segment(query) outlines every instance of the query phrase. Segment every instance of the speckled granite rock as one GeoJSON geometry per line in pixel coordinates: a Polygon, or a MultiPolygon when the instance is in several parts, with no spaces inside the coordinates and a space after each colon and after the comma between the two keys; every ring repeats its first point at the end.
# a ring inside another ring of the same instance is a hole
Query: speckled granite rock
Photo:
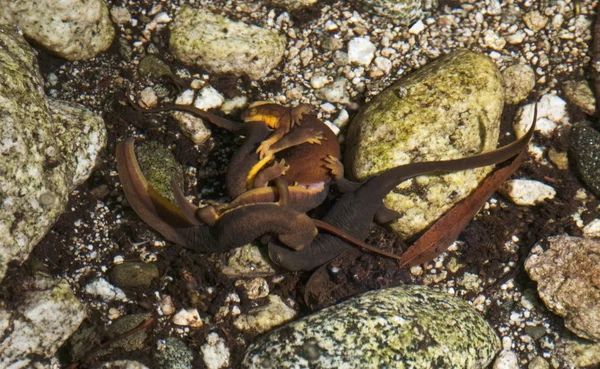
{"type": "Polygon", "coordinates": [[[600,240],[575,237],[564,235],[548,238],[549,249],[545,251],[538,245],[533,248],[525,263],[525,268],[532,279],[538,282],[537,289],[540,297],[551,311],[564,317],[566,327],[574,333],[583,338],[600,341],[600,279],[600,240]]]}
{"type": "Polygon", "coordinates": [[[423,16],[423,10],[430,10],[438,6],[438,0],[360,0],[365,4],[365,8],[376,14],[390,18],[393,22],[398,24],[407,25],[423,16]]]}
{"type": "Polygon", "coordinates": [[[92,58],[109,47],[115,35],[115,31],[110,20],[108,9],[104,0],[57,0],[15,1],[0,1],[3,6],[0,16],[0,24],[15,24],[22,30],[25,37],[42,46],[57,55],[69,60],[82,60],[92,58]]]}
{"type": "MultiPolygon", "coordinates": [[[[451,159],[468,156],[495,149],[499,132],[499,122],[504,103],[504,91],[500,74],[494,62],[484,55],[468,51],[459,51],[440,58],[407,77],[401,79],[378,95],[360,111],[351,124],[347,134],[345,162],[350,176],[362,180],[368,176],[396,166],[413,162],[451,159]]],[[[392,228],[402,236],[409,237],[423,230],[453,206],[471,193],[493,168],[486,167],[439,176],[422,176],[404,182],[385,198],[385,204],[404,215],[392,224],[392,228]]]]}
{"type": "Polygon", "coordinates": [[[600,198],[600,132],[591,127],[581,123],[577,123],[572,127],[569,139],[569,150],[568,154],[570,163],[574,171],[584,184],[596,197],[600,198]]]}
{"type": "Polygon", "coordinates": [[[312,367],[317,368],[337,368],[356,369],[409,367],[422,369],[433,368],[486,368],[500,347],[500,341],[489,325],[469,304],[446,293],[423,286],[405,286],[370,292],[281,327],[260,338],[248,348],[241,368],[275,368],[284,369],[312,367]]]}
{"type": "Polygon", "coordinates": [[[574,338],[563,338],[559,344],[557,350],[566,362],[577,368],[593,368],[600,364],[600,343],[594,343],[584,340],[579,339],[572,337],[574,338]]]}
{"type": "Polygon", "coordinates": [[[99,153],[106,143],[106,133],[102,119],[78,104],[46,99],[35,55],[32,49],[15,30],[0,26],[0,78],[3,82],[0,86],[0,155],[3,159],[0,168],[0,198],[2,202],[0,209],[0,280],[4,277],[6,266],[12,260],[23,261],[32,249],[51,227],[66,205],[69,193],[89,176],[99,153]]]}
{"type": "Polygon", "coordinates": [[[245,74],[254,79],[260,79],[268,75],[275,66],[281,61],[286,45],[286,38],[277,32],[252,25],[233,21],[221,15],[214,14],[206,10],[184,6],[179,10],[170,26],[170,47],[174,56],[184,64],[200,66],[213,73],[231,73],[237,75],[245,74]]]}
{"type": "Polygon", "coordinates": [[[236,328],[243,331],[247,331],[255,333],[262,333],[291,320],[297,316],[297,312],[285,304],[279,296],[275,295],[268,295],[268,302],[266,305],[251,309],[248,313],[238,316],[233,323],[236,328]]]}
{"type": "Polygon", "coordinates": [[[78,327],[85,317],[85,308],[76,297],[66,281],[39,274],[27,286],[14,286],[23,290],[20,295],[21,301],[12,303],[10,308],[0,301],[0,368],[33,368],[50,366],[44,360],[52,357],[58,349],[78,327]]]}
{"type": "Polygon", "coordinates": [[[505,69],[502,73],[506,96],[506,102],[509,104],[517,104],[524,100],[533,89],[535,87],[536,77],[534,70],[529,64],[515,64],[505,69]]]}
{"type": "Polygon", "coordinates": [[[153,352],[153,359],[157,369],[192,369],[192,364],[194,357],[192,351],[187,347],[183,341],[174,337],[170,337],[163,340],[158,341],[153,352]]]}

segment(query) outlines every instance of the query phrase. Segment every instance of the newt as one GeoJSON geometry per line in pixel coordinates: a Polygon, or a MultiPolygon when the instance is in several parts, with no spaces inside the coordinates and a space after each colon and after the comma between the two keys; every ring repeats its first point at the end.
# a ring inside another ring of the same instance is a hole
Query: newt
{"type": "Polygon", "coordinates": [[[214,125],[235,134],[246,137],[230,161],[226,171],[226,191],[234,207],[245,203],[277,201],[279,195],[277,187],[266,185],[279,176],[289,183],[289,206],[301,212],[305,212],[316,207],[323,202],[327,195],[329,185],[333,178],[327,158],[339,159],[342,155],[336,135],[305,106],[289,108],[273,103],[257,103],[241,116],[246,123],[233,121],[188,105],[170,105],[153,109],[142,109],[132,103],[133,107],[143,112],[161,112],[175,110],[188,112],[207,120],[214,125]],[[277,133],[282,126],[288,132],[268,147],[268,156],[260,159],[256,148],[277,133]],[[274,155],[276,155],[274,165],[266,167],[274,155]],[[275,133],[269,127],[276,128],[275,133]]]}
{"type": "MultiPolygon", "coordinates": [[[[413,163],[392,168],[384,171],[366,180],[356,189],[343,195],[328,211],[322,220],[341,232],[346,233],[358,240],[365,240],[368,235],[370,226],[386,195],[404,181],[410,178],[421,175],[463,170],[497,164],[507,160],[523,152],[534,133],[537,116],[536,107],[532,125],[524,136],[510,144],[495,150],[464,158],[449,160],[413,163]]],[[[351,247],[344,239],[321,231],[314,239],[310,245],[300,250],[292,250],[274,240],[269,243],[268,250],[271,260],[278,265],[290,271],[311,270],[329,261],[351,247]]]]}

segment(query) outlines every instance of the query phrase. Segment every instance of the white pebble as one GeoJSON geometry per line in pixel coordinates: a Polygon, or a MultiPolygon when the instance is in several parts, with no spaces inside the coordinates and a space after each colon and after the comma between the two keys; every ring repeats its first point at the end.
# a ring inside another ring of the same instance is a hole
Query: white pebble
{"type": "Polygon", "coordinates": [[[194,99],[194,91],[190,89],[188,89],[184,91],[176,98],[175,104],[182,105],[190,105],[193,103],[194,99]]]}
{"type": "Polygon", "coordinates": [[[139,99],[139,104],[144,108],[152,108],[156,106],[158,102],[158,98],[153,88],[151,87],[146,87],[145,89],[141,91],[139,99]]]}
{"type": "Polygon", "coordinates": [[[512,351],[502,350],[494,362],[493,369],[519,369],[518,359],[516,353],[512,351]]]}
{"type": "Polygon", "coordinates": [[[535,180],[516,179],[507,181],[499,187],[499,192],[515,204],[523,206],[532,206],[537,205],[548,199],[553,199],[557,193],[552,187],[535,180]]]}
{"type": "MultiPolygon", "coordinates": [[[[546,135],[551,133],[559,125],[566,125],[570,124],[566,106],[566,102],[556,95],[548,94],[541,98],[537,105],[537,119],[536,130],[546,135]]],[[[520,111],[514,127],[515,134],[519,138],[523,136],[532,123],[536,104],[532,103],[524,106],[520,111]]]]}
{"type": "Polygon", "coordinates": [[[600,238],[600,219],[594,219],[584,227],[583,231],[586,236],[589,237],[596,238],[600,238]]]}
{"type": "Polygon", "coordinates": [[[491,48],[494,50],[499,51],[503,50],[506,44],[506,40],[502,37],[492,30],[486,30],[484,33],[484,37],[483,39],[486,46],[491,48]]]}
{"type": "Polygon", "coordinates": [[[408,32],[411,34],[417,35],[423,31],[426,27],[422,20],[418,20],[414,25],[410,27],[408,32]]]}
{"type": "Polygon", "coordinates": [[[356,37],[349,41],[348,48],[348,55],[350,63],[355,63],[361,65],[368,66],[371,62],[374,56],[376,49],[375,45],[368,39],[363,37],[356,37]]]}
{"type": "Polygon", "coordinates": [[[330,114],[334,112],[335,112],[336,108],[335,105],[332,104],[328,102],[327,103],[323,103],[320,107],[323,112],[330,114]]]}
{"type": "Polygon", "coordinates": [[[126,296],[122,290],[110,284],[109,282],[102,278],[100,278],[91,282],[85,286],[85,291],[86,293],[104,298],[106,301],[115,300],[127,300],[126,296]]]}
{"type": "Polygon", "coordinates": [[[203,323],[200,317],[197,309],[182,309],[173,316],[172,321],[175,325],[184,326],[188,326],[196,328],[202,327],[203,323]]]}
{"type": "Polygon", "coordinates": [[[222,105],[225,99],[220,93],[211,86],[208,86],[203,88],[199,91],[199,95],[194,103],[195,107],[196,107],[202,110],[207,110],[219,107],[222,105]]]}
{"type": "Polygon", "coordinates": [[[348,112],[344,109],[342,109],[339,114],[338,116],[333,122],[337,127],[342,128],[347,124],[349,120],[349,116],[348,112]]]}
{"type": "Polygon", "coordinates": [[[225,342],[217,333],[210,333],[207,338],[207,343],[201,346],[201,350],[203,357],[204,363],[208,369],[220,369],[229,366],[230,354],[225,342]]]}

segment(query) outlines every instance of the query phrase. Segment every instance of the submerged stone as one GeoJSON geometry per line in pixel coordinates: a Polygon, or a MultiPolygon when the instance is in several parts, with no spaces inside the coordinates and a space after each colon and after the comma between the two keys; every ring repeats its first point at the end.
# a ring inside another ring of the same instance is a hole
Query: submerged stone
{"type": "MultiPolygon", "coordinates": [[[[348,130],[346,145],[347,149],[345,158],[350,176],[361,180],[390,168],[414,162],[445,160],[471,156],[495,149],[498,141],[500,119],[504,103],[504,90],[500,73],[492,60],[485,55],[463,50],[446,55],[408,76],[403,78],[382,92],[361,109],[348,130]]],[[[430,225],[454,205],[469,195],[490,172],[493,166],[441,175],[420,176],[404,182],[385,198],[386,205],[403,215],[390,226],[402,236],[409,237],[421,231],[430,225]]]]}
{"type": "Polygon", "coordinates": [[[297,368],[343,368],[347,369],[392,368],[410,367],[423,369],[432,368],[486,368],[500,347],[500,341],[488,323],[467,303],[446,293],[423,286],[404,286],[369,292],[318,312],[277,329],[250,345],[243,360],[242,368],[276,368],[280,369],[297,368]]]}
{"type": "Polygon", "coordinates": [[[600,133],[591,127],[581,123],[577,123],[573,127],[570,134],[569,153],[569,161],[575,173],[581,180],[586,187],[596,196],[600,198],[600,133]]]}

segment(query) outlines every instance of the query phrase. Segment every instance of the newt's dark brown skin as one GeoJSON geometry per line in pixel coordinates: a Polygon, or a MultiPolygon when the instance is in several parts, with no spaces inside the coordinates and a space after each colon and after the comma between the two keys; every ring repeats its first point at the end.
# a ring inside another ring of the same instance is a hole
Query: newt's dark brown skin
{"type": "MultiPolygon", "coordinates": [[[[279,202],[245,204],[225,211],[215,218],[211,225],[202,224],[192,218],[187,210],[182,210],[155,191],[146,181],[135,159],[133,139],[118,143],[116,156],[118,171],[124,191],[130,205],[144,221],[168,240],[177,244],[201,252],[210,252],[223,251],[244,245],[257,239],[266,234],[276,235],[279,241],[293,249],[300,249],[308,245],[317,234],[317,230],[311,218],[286,206],[287,198],[286,185],[280,185],[281,197],[279,202]]],[[[176,196],[184,196],[176,191],[176,196]]]]}
{"type": "MultiPolygon", "coordinates": [[[[521,138],[513,143],[493,151],[466,158],[443,161],[414,163],[389,169],[367,180],[354,191],[347,193],[340,198],[321,220],[342,231],[347,233],[356,239],[363,240],[367,237],[370,225],[376,213],[380,208],[384,197],[400,183],[412,177],[426,174],[456,171],[496,164],[507,160],[523,151],[526,147],[534,132],[537,113],[537,108],[534,115],[534,121],[527,133],[521,138]]],[[[303,270],[311,270],[325,263],[334,258],[351,246],[344,240],[334,235],[321,232],[308,247],[298,251],[291,250],[275,241],[269,242],[269,253],[271,260],[280,266],[290,271],[303,270]]]]}
{"type": "Polygon", "coordinates": [[[305,106],[290,108],[271,103],[264,103],[253,106],[242,116],[248,123],[236,122],[188,105],[169,105],[159,109],[140,110],[146,112],[159,112],[177,110],[188,112],[210,121],[214,125],[239,135],[244,135],[245,139],[228,164],[226,175],[226,190],[234,206],[256,202],[273,202],[279,199],[277,187],[266,186],[269,181],[281,177],[289,183],[289,206],[301,212],[305,212],[321,204],[327,196],[328,186],[332,179],[332,175],[325,157],[339,159],[341,155],[339,144],[335,135],[324,123],[311,114],[305,106]],[[260,159],[256,152],[258,147],[276,133],[279,128],[287,127],[291,129],[291,125],[296,125],[292,130],[269,146],[266,158],[260,159]],[[270,167],[266,167],[275,153],[277,161],[270,167]],[[301,127],[296,123],[291,124],[301,119],[301,127]],[[275,133],[268,126],[276,128],[275,133]]]}

